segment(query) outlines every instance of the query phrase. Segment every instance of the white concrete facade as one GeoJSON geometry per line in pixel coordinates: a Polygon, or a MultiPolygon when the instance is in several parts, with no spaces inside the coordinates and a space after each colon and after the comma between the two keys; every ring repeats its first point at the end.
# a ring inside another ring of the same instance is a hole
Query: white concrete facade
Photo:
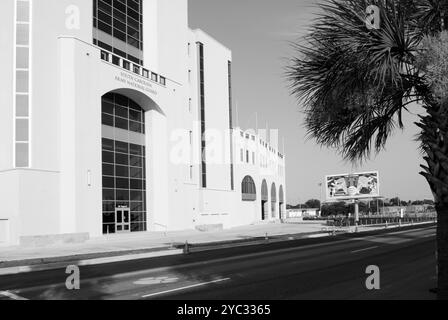
{"type": "Polygon", "coordinates": [[[144,139],[146,183],[145,204],[145,231],[190,229],[206,225],[221,225],[225,228],[262,221],[262,185],[265,180],[269,191],[264,220],[279,219],[285,211],[286,188],[285,181],[285,157],[258,135],[242,136],[240,129],[231,130],[231,92],[229,84],[229,68],[232,58],[229,50],[202,31],[188,29],[188,0],[143,0],[142,65],[130,62],[130,71],[124,66],[127,60],[94,44],[92,0],[77,0],[75,7],[70,0],[1,0],[0,5],[0,102],[0,199],[0,244],[18,244],[21,237],[85,233],[93,237],[103,235],[104,187],[102,140],[106,136],[123,135],[123,131],[102,125],[102,97],[109,93],[124,96],[139,105],[144,112],[144,135],[130,135],[144,139]],[[242,180],[249,175],[256,185],[256,199],[242,200],[242,180]],[[203,49],[203,89],[201,93],[199,43],[203,49]],[[250,162],[240,160],[241,149],[255,155],[250,162]],[[202,151],[205,151],[206,186],[203,185],[202,151]],[[22,102],[25,96],[29,99],[24,111],[22,102]],[[201,124],[201,110],[205,115],[204,128],[201,124]],[[22,12],[23,8],[29,8],[29,14],[22,12]]]}

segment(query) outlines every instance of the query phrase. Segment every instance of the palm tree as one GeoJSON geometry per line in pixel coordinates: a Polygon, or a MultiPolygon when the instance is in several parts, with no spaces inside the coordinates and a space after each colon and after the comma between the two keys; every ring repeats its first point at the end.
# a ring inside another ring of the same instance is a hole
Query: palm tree
{"type": "Polygon", "coordinates": [[[314,21],[305,42],[293,45],[297,51],[297,57],[293,58],[287,72],[292,92],[303,106],[308,134],[320,144],[336,148],[349,161],[362,161],[374,153],[382,151],[388,138],[395,128],[403,128],[402,114],[419,103],[425,111],[419,115],[420,121],[415,124],[421,128],[420,140],[423,157],[426,163],[421,174],[427,179],[435,198],[438,221],[437,235],[438,267],[438,298],[448,298],[448,68],[448,36],[445,29],[448,25],[448,0],[323,0],[321,11],[314,21]],[[366,24],[366,8],[373,4],[380,9],[380,28],[368,28],[366,24]]]}

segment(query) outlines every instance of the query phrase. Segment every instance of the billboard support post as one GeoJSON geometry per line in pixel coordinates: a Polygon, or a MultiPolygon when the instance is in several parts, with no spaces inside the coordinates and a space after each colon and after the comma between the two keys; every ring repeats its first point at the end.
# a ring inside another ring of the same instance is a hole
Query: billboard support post
{"type": "Polygon", "coordinates": [[[359,201],[357,200],[354,201],[355,211],[354,209],[355,213],[355,226],[358,227],[359,223],[359,201]]]}

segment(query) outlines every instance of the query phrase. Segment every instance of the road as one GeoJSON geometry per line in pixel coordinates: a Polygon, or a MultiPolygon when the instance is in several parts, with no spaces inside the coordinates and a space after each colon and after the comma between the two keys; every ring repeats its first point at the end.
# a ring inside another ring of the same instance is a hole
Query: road
{"type": "Polygon", "coordinates": [[[289,242],[195,253],[188,255],[124,262],[81,268],[81,290],[67,290],[65,283],[68,276],[64,270],[45,271],[0,277],[0,299],[26,299],[35,300],[58,299],[114,299],[139,300],[143,299],[216,300],[283,299],[436,299],[428,290],[436,286],[435,269],[435,226],[418,229],[356,238],[337,237],[329,242],[305,245],[301,242],[289,242]],[[368,290],[365,284],[367,277],[366,268],[371,265],[378,266],[380,271],[380,290],[368,290]]]}

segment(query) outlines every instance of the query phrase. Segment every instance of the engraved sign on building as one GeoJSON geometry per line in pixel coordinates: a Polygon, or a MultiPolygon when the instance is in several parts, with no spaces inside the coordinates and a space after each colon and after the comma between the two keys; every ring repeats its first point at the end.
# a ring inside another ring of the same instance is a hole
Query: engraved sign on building
{"type": "Polygon", "coordinates": [[[115,76],[115,80],[121,83],[141,91],[149,93],[153,95],[157,95],[158,93],[154,88],[152,83],[149,81],[137,76],[133,76],[133,75],[126,72],[121,72],[120,74],[115,76]]]}

